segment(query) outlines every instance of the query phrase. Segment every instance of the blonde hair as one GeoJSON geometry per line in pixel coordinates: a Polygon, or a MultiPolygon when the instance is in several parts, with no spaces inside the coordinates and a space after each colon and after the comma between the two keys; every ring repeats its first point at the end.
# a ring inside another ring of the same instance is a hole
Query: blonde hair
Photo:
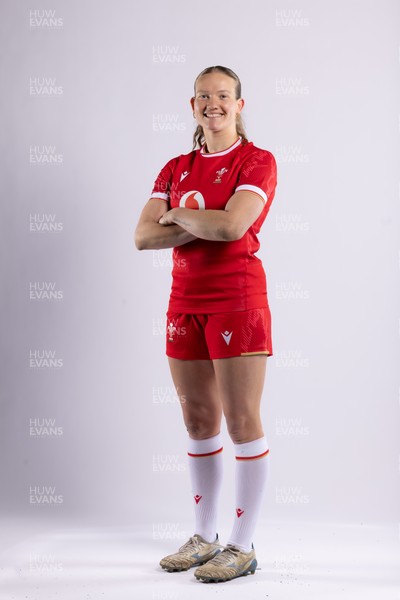
{"type": "MultiPolygon", "coordinates": [[[[196,78],[194,84],[194,92],[196,95],[196,81],[203,76],[215,72],[220,72],[232,78],[235,82],[235,99],[241,99],[241,83],[239,77],[230,69],[226,67],[217,65],[219,66],[213,66],[205,68],[196,78]]],[[[205,137],[202,125],[198,124],[193,136],[193,151],[201,147],[205,142],[205,137]]],[[[246,144],[248,142],[242,118],[238,113],[236,123],[236,131],[238,135],[242,137],[242,144],[246,144]]]]}

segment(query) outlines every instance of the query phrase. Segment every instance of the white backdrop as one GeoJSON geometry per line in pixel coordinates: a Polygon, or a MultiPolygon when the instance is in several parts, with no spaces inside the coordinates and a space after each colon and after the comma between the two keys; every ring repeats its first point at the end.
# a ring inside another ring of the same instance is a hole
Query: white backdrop
{"type": "MultiPolygon", "coordinates": [[[[399,33],[400,5],[394,0],[261,1],[221,0],[211,5],[174,0],[159,0],[141,4],[124,0],[50,1],[36,8],[34,2],[1,2],[1,144],[2,386],[0,437],[1,512],[3,516],[95,518],[99,523],[128,523],[151,531],[183,526],[192,516],[186,462],[186,435],[164,355],[164,316],[170,287],[170,251],[138,253],[133,245],[133,230],[157,174],[168,158],[190,151],[194,124],[189,104],[194,78],[206,65],[223,64],[240,74],[245,102],[244,118],[250,140],[275,154],[279,167],[277,193],[260,238],[273,320],[274,355],[268,362],[262,412],[270,446],[271,471],[263,519],[350,522],[399,522],[399,33]]],[[[225,431],[226,483],[222,502],[230,513],[234,464],[230,441],[225,431]]]]}

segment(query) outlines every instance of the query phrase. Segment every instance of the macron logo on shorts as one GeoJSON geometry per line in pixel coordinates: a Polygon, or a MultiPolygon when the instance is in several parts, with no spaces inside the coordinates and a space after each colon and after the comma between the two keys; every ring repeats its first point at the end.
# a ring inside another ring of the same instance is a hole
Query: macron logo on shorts
{"type": "Polygon", "coordinates": [[[230,332],[226,331],[225,332],[221,332],[221,334],[224,340],[227,345],[228,347],[229,345],[231,340],[232,334],[234,332],[230,332]]]}

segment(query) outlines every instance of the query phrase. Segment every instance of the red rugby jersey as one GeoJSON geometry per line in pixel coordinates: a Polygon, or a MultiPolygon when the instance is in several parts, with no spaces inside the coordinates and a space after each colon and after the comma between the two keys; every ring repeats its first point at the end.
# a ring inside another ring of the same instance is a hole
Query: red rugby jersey
{"type": "Polygon", "coordinates": [[[257,236],[269,210],[274,195],[277,179],[275,159],[270,152],[256,147],[250,142],[243,144],[241,136],[233,145],[223,151],[207,154],[202,148],[172,159],[163,167],[156,180],[151,194],[151,198],[159,198],[168,202],[170,208],[183,207],[194,209],[224,209],[229,199],[236,191],[247,190],[255,192],[265,201],[262,213],[241,239],[228,242],[197,239],[173,249],[172,286],[168,310],[183,313],[213,313],[239,311],[267,306],[266,280],[262,262],[255,255],[260,246],[257,236]]]}

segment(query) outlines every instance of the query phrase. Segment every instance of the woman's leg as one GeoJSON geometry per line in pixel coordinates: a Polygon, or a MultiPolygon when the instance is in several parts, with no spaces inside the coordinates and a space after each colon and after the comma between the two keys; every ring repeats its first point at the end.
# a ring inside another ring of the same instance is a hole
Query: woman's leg
{"type": "Polygon", "coordinates": [[[171,374],[182,408],[184,422],[190,438],[197,440],[206,439],[219,434],[222,414],[222,405],[218,395],[217,385],[214,366],[211,360],[181,360],[168,357],[171,374]]]}
{"type": "Polygon", "coordinates": [[[262,354],[252,356],[240,356],[231,358],[217,359],[213,361],[219,397],[222,403],[228,431],[233,442],[239,444],[252,441],[264,436],[260,415],[260,405],[265,377],[267,356],[262,354]]]}
{"type": "Polygon", "coordinates": [[[260,417],[260,404],[266,369],[266,355],[255,355],[213,360],[219,396],[222,402],[228,430],[234,445],[236,460],[236,511],[233,528],[228,543],[236,546],[245,552],[250,552],[252,545],[253,537],[262,502],[263,494],[267,478],[268,456],[268,447],[260,417]]]}
{"type": "Polygon", "coordinates": [[[222,406],[217,393],[217,387],[214,367],[211,360],[181,360],[169,358],[169,364],[173,380],[181,403],[185,425],[189,434],[188,447],[188,458],[196,523],[194,532],[208,542],[214,542],[216,538],[217,505],[222,481],[222,444],[220,430],[222,411],[222,406]]]}

